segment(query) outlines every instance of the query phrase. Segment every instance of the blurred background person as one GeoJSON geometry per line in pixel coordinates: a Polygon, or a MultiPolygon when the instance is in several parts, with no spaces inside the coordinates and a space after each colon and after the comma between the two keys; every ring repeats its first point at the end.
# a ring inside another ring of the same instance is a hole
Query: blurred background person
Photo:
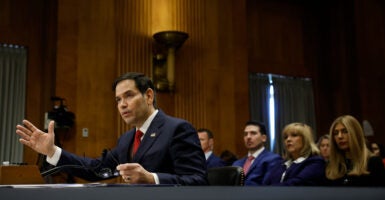
{"type": "Polygon", "coordinates": [[[214,143],[214,139],[213,134],[209,129],[201,128],[197,130],[199,139],[201,144],[202,149],[204,152],[205,153],[206,161],[207,168],[220,167],[225,166],[225,162],[213,153],[214,143]]]}
{"type": "Polygon", "coordinates": [[[224,161],[226,166],[230,166],[238,159],[236,155],[232,152],[228,150],[224,150],[220,155],[220,158],[224,161]]]}
{"type": "Polygon", "coordinates": [[[374,155],[366,146],[366,141],[363,130],[359,122],[353,116],[345,115],[335,119],[330,128],[330,132],[329,134],[331,139],[330,146],[330,153],[329,162],[326,168],[326,175],[329,180],[331,185],[344,186],[385,186],[385,173],[384,166],[380,157],[374,155]]]}
{"type": "Polygon", "coordinates": [[[320,155],[323,157],[326,162],[328,162],[330,153],[330,136],[327,134],[326,134],[322,136],[318,139],[317,145],[320,151],[320,155]]]}
{"type": "Polygon", "coordinates": [[[286,125],[282,132],[283,138],[284,139],[285,155],[286,161],[282,164],[277,166],[271,170],[269,175],[267,175],[263,185],[299,186],[314,186],[325,185],[326,181],[325,170],[325,160],[320,155],[319,150],[314,142],[312,131],[308,125],[301,123],[293,123],[286,125]]]}
{"type": "Polygon", "coordinates": [[[381,157],[381,158],[383,162],[385,167],[385,146],[382,144],[374,142],[372,142],[370,146],[371,147],[371,151],[375,154],[374,155],[381,157]]]}

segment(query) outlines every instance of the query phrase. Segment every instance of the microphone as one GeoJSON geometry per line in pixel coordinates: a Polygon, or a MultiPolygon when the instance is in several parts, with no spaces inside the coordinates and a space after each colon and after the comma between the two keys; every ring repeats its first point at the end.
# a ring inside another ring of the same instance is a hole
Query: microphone
{"type": "Polygon", "coordinates": [[[89,170],[96,176],[103,179],[106,179],[119,176],[119,171],[115,169],[114,172],[112,169],[108,168],[103,168],[99,170],[99,172],[94,171],[101,166],[104,161],[105,161],[108,154],[109,153],[110,153],[112,158],[116,164],[120,164],[119,163],[109,150],[105,149],[103,149],[102,153],[102,157],[100,162],[97,166],[93,167],[87,167],[83,165],[61,165],[45,171],[40,174],[44,177],[48,176],[53,175],[60,172],[65,169],[80,169],[89,170]]]}
{"type": "Polygon", "coordinates": [[[87,169],[87,168],[81,165],[61,165],[45,171],[40,174],[44,177],[56,174],[57,173],[58,173],[64,169],[66,169],[70,168],[74,169],[78,168],[79,169],[87,169]]]}

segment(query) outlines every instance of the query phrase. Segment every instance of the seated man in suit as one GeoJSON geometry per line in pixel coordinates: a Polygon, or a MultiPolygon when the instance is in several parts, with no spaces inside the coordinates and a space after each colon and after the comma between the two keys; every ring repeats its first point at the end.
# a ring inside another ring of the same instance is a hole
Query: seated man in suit
{"type": "Polygon", "coordinates": [[[210,130],[201,128],[202,129],[198,129],[198,135],[201,145],[203,151],[204,151],[206,159],[206,162],[207,168],[220,167],[225,166],[225,162],[221,160],[218,156],[214,155],[212,149],[213,151],[214,141],[213,134],[210,130]]]}
{"type": "Polygon", "coordinates": [[[250,121],[246,123],[244,131],[244,140],[245,146],[248,150],[248,155],[234,162],[232,166],[240,166],[244,168],[245,178],[245,185],[262,185],[266,174],[275,166],[281,164],[282,160],[281,156],[277,154],[272,153],[265,149],[264,144],[267,140],[267,135],[265,126],[262,123],[254,121],[250,121]]]}
{"type": "Polygon", "coordinates": [[[207,185],[207,174],[204,154],[200,146],[196,130],[187,121],[169,116],[156,108],[156,102],[154,86],[149,78],[139,73],[127,73],[117,78],[113,84],[118,111],[125,122],[134,127],[119,138],[117,146],[100,158],[93,159],[75,155],[57,147],[54,143],[54,121],[49,122],[48,133],[44,133],[27,120],[23,120],[24,126],[18,124],[16,132],[20,137],[21,143],[46,156],[49,163],[58,166],[81,166],[64,169],[69,173],[87,180],[95,181],[110,177],[104,175],[108,174],[108,170],[113,171],[118,170],[116,176],[120,174],[125,182],[132,184],[167,184],[190,185],[207,185]]]}

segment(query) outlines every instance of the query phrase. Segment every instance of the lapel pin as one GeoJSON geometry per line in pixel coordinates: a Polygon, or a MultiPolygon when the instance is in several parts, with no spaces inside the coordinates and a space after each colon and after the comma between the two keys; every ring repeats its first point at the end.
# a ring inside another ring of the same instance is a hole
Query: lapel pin
{"type": "Polygon", "coordinates": [[[151,133],[150,137],[155,137],[156,135],[156,133],[151,133]]]}

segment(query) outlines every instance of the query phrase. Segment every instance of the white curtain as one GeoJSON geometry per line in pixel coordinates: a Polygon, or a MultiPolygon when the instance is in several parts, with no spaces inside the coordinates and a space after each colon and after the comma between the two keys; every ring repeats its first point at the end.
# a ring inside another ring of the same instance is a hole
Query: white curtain
{"type": "MultiPolygon", "coordinates": [[[[316,125],[314,101],[312,81],[308,78],[299,78],[267,74],[250,74],[249,78],[250,82],[250,91],[251,113],[252,117],[265,123],[267,128],[270,122],[269,117],[268,104],[268,89],[272,83],[274,90],[274,98],[275,102],[274,106],[275,116],[275,135],[274,148],[269,150],[282,154],[283,150],[283,139],[281,133],[285,125],[294,122],[299,122],[308,124],[313,130],[316,130],[316,125]],[[252,94],[254,93],[264,93],[262,94],[252,94]]],[[[315,134],[313,131],[314,136],[315,138],[315,134]]]]}
{"type": "Polygon", "coordinates": [[[21,163],[23,160],[23,146],[18,141],[19,137],[15,132],[16,128],[16,124],[19,124],[25,116],[26,82],[27,49],[21,46],[0,44],[0,90],[1,94],[0,99],[0,162],[7,161],[11,163],[21,163]]]}

